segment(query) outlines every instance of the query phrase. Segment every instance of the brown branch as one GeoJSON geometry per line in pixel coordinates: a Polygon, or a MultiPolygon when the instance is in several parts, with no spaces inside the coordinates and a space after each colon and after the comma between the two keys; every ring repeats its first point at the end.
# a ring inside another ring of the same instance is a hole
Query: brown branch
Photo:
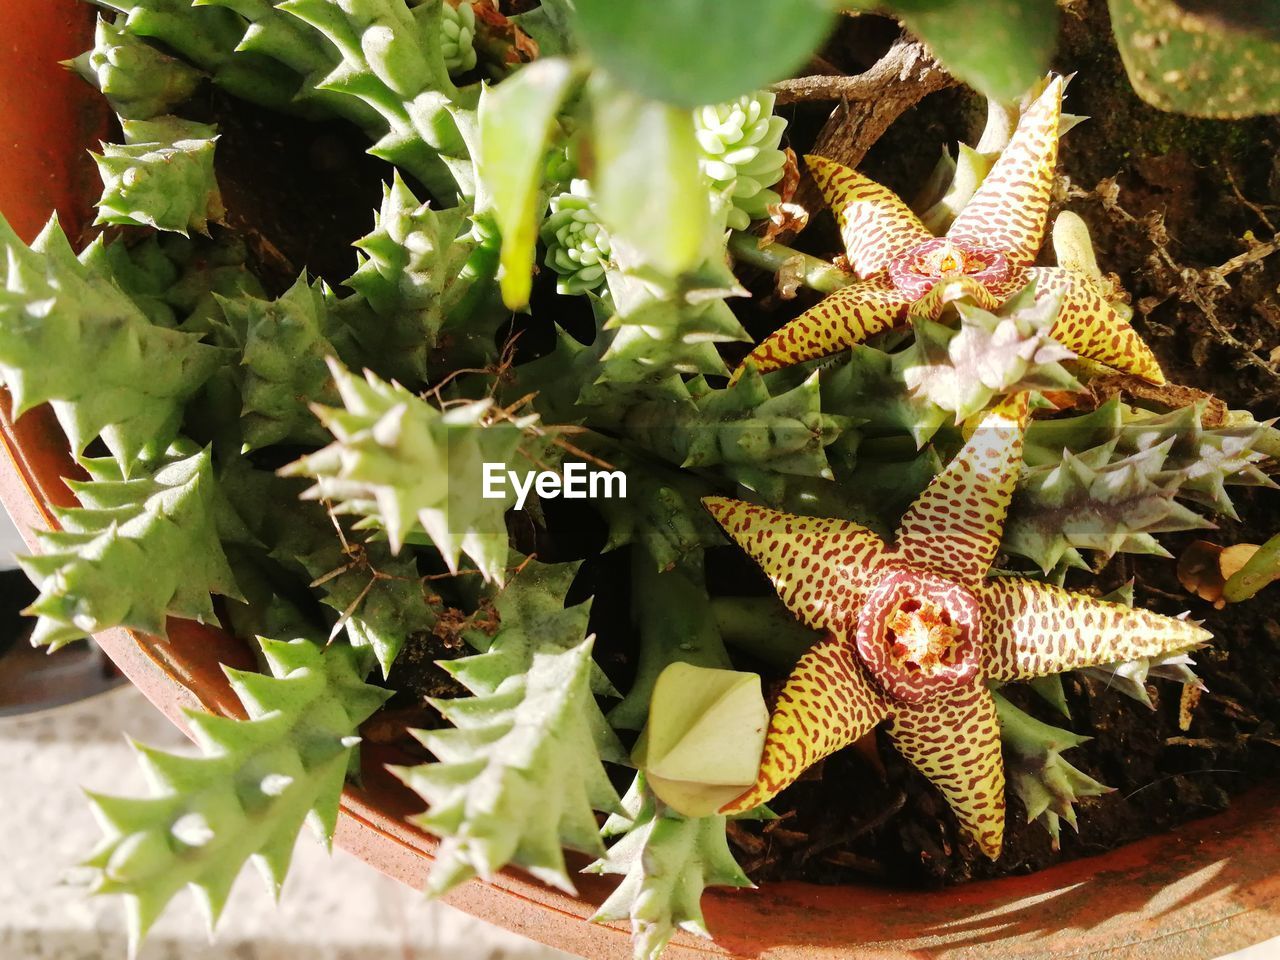
{"type": "MultiPolygon", "coordinates": [[[[849,167],[858,166],[870,148],[897,118],[929,94],[954,85],[958,82],[942,68],[923,44],[904,36],[898,39],[881,59],[864,73],[853,76],[810,76],[780,83],[773,87],[779,104],[803,101],[836,100],[840,101],[816,139],[811,151],[849,167]]],[[[816,184],[808,176],[802,180],[794,201],[807,210],[817,210],[821,205],[816,184]]]]}
{"type": "Polygon", "coordinates": [[[929,94],[954,85],[958,82],[940,66],[925,46],[917,41],[904,37],[896,41],[885,55],[869,71],[849,79],[863,81],[855,87],[863,94],[855,99],[846,94],[819,134],[813,148],[815,152],[850,167],[856,167],[870,148],[897,118],[929,94]]]}

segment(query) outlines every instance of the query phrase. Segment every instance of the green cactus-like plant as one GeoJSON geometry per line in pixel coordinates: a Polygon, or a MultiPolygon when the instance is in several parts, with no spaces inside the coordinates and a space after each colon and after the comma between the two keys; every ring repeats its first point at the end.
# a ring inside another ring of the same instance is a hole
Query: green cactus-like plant
{"type": "MultiPolygon", "coordinates": [[[[763,663],[783,673],[825,642],[766,597],[713,596],[723,580],[706,568],[724,536],[703,498],[731,495],[792,514],[784,547],[810,517],[854,521],[881,536],[965,445],[975,418],[1017,393],[1053,392],[1033,402],[1004,554],[1029,557],[1063,575],[1118,550],[1159,550],[1159,531],[1203,524],[1202,511],[1233,515],[1231,484],[1267,484],[1263,456],[1280,451],[1277,433],[1239,413],[1217,427],[1204,406],[1156,414],[1114,401],[1081,416],[1054,411],[1069,357],[1051,335],[1059,305],[985,284],[929,320],[889,306],[868,343],[761,374],[733,344],[768,335],[774,298],[738,311],[739,267],[767,267],[787,300],[802,284],[833,295],[823,332],[842,344],[868,286],[843,266],[771,244],[742,231],[776,212],[783,178],[793,173],[772,96],[737,48],[701,101],[635,85],[633,64],[601,59],[599,25],[613,17],[687,17],[679,3],[546,0],[508,23],[477,0],[100,0],[119,12],[76,66],[114,102],[128,142],[103,148],[108,185],[99,214],[119,227],[75,255],[54,227],[29,251],[5,230],[4,292],[0,294],[0,374],[20,411],[50,400],[78,456],[100,438],[114,460],[85,459],[93,477],[43,555],[26,561],[41,585],[37,639],[53,643],[111,624],[162,630],[169,615],[209,619],[262,642],[268,676],[232,674],[250,718],[192,720],[207,756],[146,755],[161,787],[149,800],[96,800],[109,838],[93,860],[102,890],[127,894],[138,936],[181,885],[193,884],[215,917],[244,859],[257,855],[275,886],[308,811],[329,832],[360,725],[386,697],[362,680],[375,661],[387,684],[417,673],[404,661],[466,641],[477,653],[441,664],[469,694],[433,701],[418,738],[433,759],[396,770],[429,807],[417,823],[441,839],[430,892],[515,866],[571,891],[565,846],[600,858],[591,869],[623,879],[596,919],[630,921],[637,955],[654,960],[676,929],[706,934],[699,900],[706,885],[749,885],[726,844],[726,818],[676,815],[659,796],[689,801],[693,766],[671,769],[656,794],[638,777],[620,804],[607,764],[629,765],[615,731],[662,727],[650,711],[658,676],[674,663],[721,669],[763,663]],[[215,129],[169,116],[199,84],[303,117],[354,122],[393,167],[354,272],[337,292],[218,220],[215,129]],[[521,484],[566,462],[623,470],[626,497],[563,505],[490,490],[487,464],[521,484]],[[579,598],[628,565],[629,624],[579,598]],[[592,650],[625,665],[625,696],[609,683],[592,650]],[[516,552],[589,558],[555,565],[516,552]],[[543,277],[535,284],[537,242],[545,244],[543,277]]],[[[882,192],[845,190],[845,216],[877,221],[846,233],[848,262],[860,276],[894,260],[974,206],[974,247],[987,232],[1019,272],[1037,256],[1041,196],[1055,197],[1053,79],[1032,93],[1035,135],[1011,140],[1018,112],[995,100],[976,147],[945,159],[917,201],[921,225],[882,192]],[[1018,237],[985,214],[980,194],[1004,148],[1032,179],[996,177],[1018,237]]],[[[1010,21],[982,3],[963,31],[937,12],[915,8],[907,18],[961,73],[1011,97],[1029,84],[1053,17],[1047,0],[1010,21]],[[1011,50],[990,24],[1034,24],[1037,49],[1011,50]]],[[[1076,801],[1106,790],[1062,758],[1083,739],[998,700],[1011,785],[1056,840],[1076,801]]],[[[1053,238],[1059,266],[1085,275],[1112,307],[1064,313],[1124,333],[1128,299],[1102,273],[1082,220],[1058,215],[1053,238]]],[[[1186,655],[1111,663],[1088,669],[1110,689],[1142,700],[1146,679],[1196,682],[1186,655]]],[[[1067,710],[1061,681],[1033,687],[1060,712],[1067,710]]],[[[635,753],[657,776],[670,753],[635,753]]],[[[1099,376],[1088,363],[1068,367],[1083,382],[1099,376]]],[[[759,688],[747,674],[716,690],[759,688]]]]}
{"type": "Polygon", "coordinates": [[[1059,304],[1052,296],[1036,302],[1034,288],[1029,288],[994,313],[963,301],[956,304],[960,319],[958,330],[924,318],[915,321],[915,348],[920,362],[904,369],[904,380],[912,393],[955,415],[957,424],[986,408],[996,397],[1030,389],[1064,391],[1080,390],[1077,380],[1061,366],[1062,361],[1074,359],[1076,355],[1051,338],[1051,331],[1058,318],[1059,304]]]}
{"type": "Polygon", "coordinates": [[[356,98],[384,118],[388,131],[369,151],[416,174],[438,199],[474,196],[475,181],[465,133],[473,123],[478,91],[461,92],[450,80],[444,49],[449,42],[444,30],[444,0],[426,0],[411,7],[405,0],[360,0],[350,3],[333,0],[286,0],[277,6],[315,29],[332,44],[341,58],[328,75],[314,83],[316,88],[356,98]]]}
{"type": "Polygon", "coordinates": [[[429,810],[414,823],[443,838],[427,888],[438,896],[474,876],[489,877],[512,864],[563,890],[574,891],[561,847],[603,855],[594,811],[616,812],[619,801],[600,760],[621,761],[624,752],[593,699],[593,690],[609,692],[591,658],[592,637],[585,638],[589,604],[564,608],[564,595],[578,565],[544,565],[531,560],[494,600],[501,625],[491,640],[471,637],[485,652],[441,664],[473,694],[469,698],[432,702],[454,728],[415,733],[437,762],[393,770],[428,802],[429,810]]]}
{"type": "Polygon", "coordinates": [[[101,0],[100,5],[119,12],[115,26],[138,38],[157,41],[193,66],[210,75],[215,83],[235,96],[269,108],[286,111],[295,110],[295,98],[301,89],[300,77],[283,63],[241,47],[247,24],[234,11],[188,0],[101,0]]]}
{"type": "Polygon", "coordinates": [[[127,900],[130,940],[133,950],[175,894],[189,886],[197,894],[212,930],[246,859],[257,861],[272,892],[278,895],[286,876],[298,834],[308,821],[324,843],[331,844],[343,783],[354,765],[359,726],[390,696],[387,690],[364,683],[361,659],[349,646],[335,645],[325,649],[307,640],[282,641],[259,639],[258,643],[271,675],[224,669],[248,717],[243,720],[190,711],[186,718],[203,755],[195,757],[136,747],[154,788],[150,797],[135,798],[90,794],[93,810],[106,836],[86,864],[95,871],[95,892],[123,895],[127,900]]]}
{"type": "Polygon", "coordinates": [[[649,557],[656,570],[670,570],[685,560],[693,561],[696,550],[721,543],[718,530],[699,500],[711,491],[711,485],[680,471],[651,461],[629,456],[620,445],[606,451],[609,464],[623,471],[628,481],[626,498],[603,498],[595,504],[609,527],[606,551],[634,544],[638,548],[637,558],[649,557]]]}
{"type": "Polygon", "coordinates": [[[639,634],[640,643],[636,674],[627,696],[609,713],[610,722],[617,728],[638,730],[645,725],[655,681],[665,668],[675,661],[706,667],[729,669],[732,665],[720,634],[706,588],[702,551],[694,552],[667,571],[660,570],[652,556],[642,549],[634,549],[632,556],[632,618],[639,634]]]}
{"type": "Polygon", "coordinates": [[[258,575],[246,585],[246,605],[233,608],[232,619],[238,630],[266,635],[271,630],[289,629],[292,633],[326,639],[325,631],[312,621],[309,632],[299,625],[308,622],[299,615],[283,620],[282,600],[271,587],[253,592],[253,584],[270,583],[298,575],[331,612],[332,622],[326,627],[328,639],[344,633],[352,647],[372,649],[385,678],[407,641],[431,633],[442,611],[442,601],[418,572],[416,552],[406,550],[396,557],[384,541],[347,534],[347,541],[335,536],[335,520],[323,505],[298,499],[306,484],[255,468],[241,457],[224,464],[219,474],[220,486],[248,530],[247,546],[231,550],[238,567],[253,564],[258,575]]]}
{"type": "Polygon", "coordinates": [[[771,187],[783,178],[787,155],[779,148],[787,122],[773,113],[775,97],[772,93],[762,92],[746,95],[727,103],[702,107],[694,111],[696,134],[701,153],[701,166],[715,190],[726,192],[732,198],[732,208],[728,214],[728,224],[732,229],[745,230],[752,220],[768,218],[770,205],[780,203],[781,197],[771,187]]]}
{"type": "Polygon", "coordinates": [[[237,347],[242,359],[235,372],[243,402],[241,413],[245,449],[254,449],[281,443],[321,444],[328,436],[311,411],[308,403],[336,404],[340,400],[326,361],[339,354],[328,336],[336,334],[327,303],[332,295],[322,282],[311,284],[303,274],[278,300],[264,300],[246,296],[232,299],[217,298],[224,318],[223,330],[226,340],[237,347]]]}
{"type": "Polygon", "coordinates": [[[140,310],[112,282],[76,258],[55,217],[28,249],[0,216],[0,242],[7,255],[4,289],[0,291],[0,379],[10,392],[16,414],[49,401],[76,455],[82,452],[94,438],[101,437],[127,476],[139,458],[160,456],[176,436],[185,403],[201,388],[219,362],[218,351],[183,333],[152,326],[140,310]]]}
{"type": "Polygon", "coordinates": [[[1235,511],[1225,487],[1230,484],[1253,486],[1272,483],[1258,468],[1265,455],[1256,449],[1268,427],[1250,420],[1235,426],[1204,428],[1204,405],[1194,405],[1162,414],[1132,409],[1114,398],[1089,414],[1039,422],[1029,430],[1024,460],[1026,468],[1006,532],[1005,549],[1034,560],[1047,571],[1060,562],[1084,567],[1081,550],[1093,550],[1108,558],[1118,552],[1169,555],[1153,536],[1158,533],[1205,528],[1209,523],[1182,500],[1234,517],[1235,511]]]}
{"type": "Polygon", "coordinates": [[[617,838],[605,856],[588,867],[589,872],[621,875],[624,879],[592,918],[595,922],[630,921],[635,960],[657,960],[678,928],[709,939],[700,901],[707,886],[742,888],[754,886],[732,856],[725,834],[727,817],[717,816],[686,818],[661,804],[646,787],[643,774],[638,774],[622,803],[623,811],[608,818],[601,832],[608,838],[617,838]]]}
{"type": "Polygon", "coordinates": [[[85,79],[104,94],[117,114],[128,119],[149,119],[165,113],[192,96],[202,80],[202,73],[179,59],[166,54],[119,26],[99,17],[96,24],[94,48],[69,63],[85,79]]]}
{"type": "Polygon", "coordinates": [[[451,320],[466,322],[476,286],[492,276],[483,266],[475,270],[482,247],[464,205],[440,211],[419,202],[397,172],[391,184],[384,187],[383,200],[371,232],[356,243],[359,268],[346,283],[365,299],[375,315],[374,321],[356,325],[355,335],[365,341],[365,353],[382,358],[392,375],[413,383],[427,379],[430,352],[438,343],[443,328],[451,320]]]}
{"type": "Polygon", "coordinates": [[[149,226],[186,235],[193,231],[207,235],[209,221],[218,221],[225,215],[214,169],[215,127],[164,115],[151,120],[122,120],[126,144],[104,144],[102,153],[93,155],[103,180],[103,193],[99,202],[97,223],[149,226]]]}
{"type": "Polygon", "coordinates": [[[114,460],[82,460],[90,480],[67,482],[82,505],[55,513],[61,529],[38,534],[39,554],[22,559],[23,567],[41,592],[29,612],[39,616],[32,642],[54,648],[110,627],[125,626],[165,637],[168,616],[214,622],[211,594],[239,597],[239,590],[219,543],[218,504],[208,450],[164,462],[152,471],[126,478],[114,460]]]}
{"type": "Polygon", "coordinates": [[[466,554],[486,578],[502,581],[508,541],[503,513],[515,501],[511,483],[506,485],[502,497],[486,497],[484,463],[499,463],[514,471],[528,471],[533,464],[519,461],[518,451],[536,417],[528,416],[511,420],[494,419],[491,401],[470,402],[441,411],[394,383],[385,383],[369,372],[363,379],[350,373],[331,360],[330,367],[343,407],[316,407],[316,412],[335,442],[289,466],[288,474],[311,477],[317,482],[307,496],[332,501],[340,512],[356,514],[385,530],[395,552],[417,530],[430,538],[451,570],[456,571],[460,554],[466,554]]]}
{"type": "Polygon", "coordinates": [[[174,234],[151,234],[133,242],[106,242],[100,234],[78,255],[81,262],[91,270],[109,279],[139,307],[154,325],[181,329],[185,332],[205,334],[222,314],[215,298],[262,297],[266,295],[259,280],[245,265],[246,249],[242,242],[222,237],[217,239],[187,238],[174,234]]]}
{"type": "Polygon", "coordinates": [[[1074,829],[1078,829],[1074,803],[1083,798],[1103,795],[1113,791],[1082,772],[1061,757],[1062,751],[1081,745],[1091,739],[1041,722],[1018,708],[1002,695],[994,693],[1009,784],[1022,801],[1029,820],[1039,821],[1051,835],[1054,847],[1058,848],[1061,821],[1065,821],[1074,829]]]}

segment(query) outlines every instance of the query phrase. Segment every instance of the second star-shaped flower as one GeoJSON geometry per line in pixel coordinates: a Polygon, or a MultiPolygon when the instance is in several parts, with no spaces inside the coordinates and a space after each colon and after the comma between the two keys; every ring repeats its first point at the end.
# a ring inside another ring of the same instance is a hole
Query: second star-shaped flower
{"type": "Polygon", "coordinates": [[[722,527],[765,570],[781,598],[799,619],[827,635],[802,658],[777,697],[755,785],[721,812],[741,812],[768,801],[809,767],[885,722],[894,745],[941,790],[962,825],[990,858],[998,856],[1002,844],[1005,808],[1000,730],[988,682],[1005,682],[1190,649],[1211,639],[1209,633],[1192,622],[1070,592],[1048,583],[1013,577],[986,578],[1000,545],[1004,522],[1019,470],[1028,405],[1023,393],[990,412],[963,449],[906,511],[892,545],[857,523],[795,516],[718,496],[703,501],[722,527]]]}
{"type": "Polygon", "coordinates": [[[919,315],[937,320],[946,302],[965,295],[985,309],[995,309],[1034,280],[1037,298],[1061,296],[1060,312],[1051,336],[1077,355],[1161,384],[1165,380],[1154,355],[1089,275],[1068,268],[1032,266],[1044,239],[1057,158],[1064,79],[1054,77],[1022,118],[1006,149],[943,238],[935,238],[903,201],[890,190],[850,169],[819,156],[805,158],[840,226],[849,264],[861,279],[831,295],[763,340],[734,372],[735,381],[749,363],[763,373],[837,352],[919,315]]]}

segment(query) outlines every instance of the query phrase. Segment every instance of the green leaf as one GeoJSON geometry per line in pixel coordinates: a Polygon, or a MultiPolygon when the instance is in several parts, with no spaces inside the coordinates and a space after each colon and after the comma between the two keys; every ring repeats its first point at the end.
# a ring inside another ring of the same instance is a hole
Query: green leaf
{"type": "Polygon", "coordinates": [[[15,415],[49,401],[76,455],[100,435],[127,475],[140,456],[160,456],[176,434],[185,404],[201,387],[219,363],[219,350],[198,343],[196,337],[151,325],[141,311],[108,279],[77,260],[55,217],[29,250],[0,216],[0,244],[7,256],[4,289],[0,291],[0,379],[12,394],[15,415]]]}
{"type": "Polygon", "coordinates": [[[573,0],[542,0],[536,8],[511,16],[510,20],[530,35],[537,44],[542,57],[564,56],[573,52],[572,23],[574,12],[573,0]]]}
{"type": "Polygon", "coordinates": [[[478,109],[480,134],[477,162],[478,174],[485,187],[502,239],[500,283],[504,302],[510,309],[521,309],[528,303],[536,247],[546,149],[559,111],[574,85],[575,71],[570,61],[558,58],[536,60],[493,89],[483,91],[478,109]]]}
{"type": "MultiPolygon", "coordinates": [[[[593,109],[592,130],[596,169],[591,183],[598,200],[599,213],[616,245],[626,244],[637,252],[638,258],[668,276],[676,276],[697,266],[705,257],[705,243],[712,220],[708,188],[698,164],[701,156],[692,115],[688,110],[633,94],[597,73],[588,84],[593,109]]],[[[644,9],[649,4],[627,4],[624,9],[644,9]]]]}
{"type": "Polygon", "coordinates": [[[171,899],[187,885],[199,898],[212,928],[243,865],[250,856],[257,860],[273,894],[278,896],[289,867],[296,837],[307,820],[325,844],[331,843],[345,778],[354,765],[358,728],[385,700],[391,692],[363,683],[359,656],[349,647],[337,645],[324,649],[308,640],[258,640],[272,676],[225,670],[249,717],[245,721],[189,711],[188,720],[203,756],[176,755],[138,746],[139,756],[154,787],[149,798],[126,798],[90,793],[90,802],[105,836],[86,864],[96,872],[95,894],[123,894],[127,900],[131,954],[171,899]]]}
{"type": "Polygon", "coordinates": [[[577,564],[547,566],[529,561],[495,601],[502,624],[484,654],[447,662],[447,667],[475,696],[433,703],[455,728],[414,733],[440,762],[393,770],[429,803],[429,811],[414,822],[442,839],[427,890],[439,896],[473,876],[490,877],[507,865],[521,866],[542,881],[572,893],[573,889],[561,847],[602,855],[594,811],[617,812],[619,801],[600,760],[623,762],[625,753],[601,714],[592,694],[592,677],[599,673],[591,659],[592,636],[584,639],[590,605],[563,608],[563,597],[577,564]]]}
{"type": "Polygon", "coordinates": [[[576,26],[582,43],[597,63],[606,68],[619,82],[642,97],[663,100],[686,108],[731,100],[783,78],[800,68],[827,36],[834,22],[835,5],[829,0],[664,0],[621,2],[616,0],[576,0],[576,26]]]}
{"type": "Polygon", "coordinates": [[[1141,98],[1158,108],[1199,117],[1231,119],[1280,111],[1280,12],[1274,0],[1263,0],[1254,4],[1198,4],[1191,10],[1170,0],[1108,0],[1112,24],[1128,77],[1141,98]],[[1248,21],[1247,11],[1255,16],[1260,24],[1223,22],[1237,15],[1248,21]]]}
{"type": "Polygon", "coordinates": [[[54,647],[110,627],[127,626],[159,636],[166,636],[166,618],[172,616],[216,622],[210,593],[236,598],[240,594],[219,543],[216,490],[207,450],[162,464],[152,471],[127,480],[113,460],[83,460],[91,478],[88,482],[66,481],[82,506],[55,511],[61,530],[37,534],[40,554],[20,560],[25,570],[42,592],[27,612],[41,616],[31,642],[54,647]]]}
{"type": "Polygon", "coordinates": [[[986,96],[1007,101],[1018,99],[1047,72],[1057,39],[1058,12],[1055,0],[892,0],[888,4],[859,2],[855,6],[885,9],[899,17],[910,30],[925,41],[948,70],[986,96]]]}
{"type": "Polygon", "coordinates": [[[686,818],[657,802],[646,784],[644,774],[638,774],[623,803],[624,814],[611,817],[603,829],[605,836],[621,836],[604,857],[587,868],[589,872],[621,875],[625,878],[592,918],[595,922],[630,920],[635,960],[657,960],[678,928],[709,939],[700,903],[705,887],[714,885],[742,888],[754,886],[734,860],[726,838],[726,816],[686,818]]]}
{"type": "Polygon", "coordinates": [[[1229,602],[1239,602],[1251,598],[1264,587],[1280,578],[1280,534],[1269,540],[1247,561],[1245,565],[1228,579],[1224,587],[1223,596],[1229,602]]]}

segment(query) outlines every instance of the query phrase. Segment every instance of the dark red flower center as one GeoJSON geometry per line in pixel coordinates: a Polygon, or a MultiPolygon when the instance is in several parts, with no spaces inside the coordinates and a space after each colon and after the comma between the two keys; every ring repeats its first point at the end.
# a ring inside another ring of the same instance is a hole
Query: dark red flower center
{"type": "Polygon", "coordinates": [[[962,585],[931,573],[898,566],[887,571],[870,592],[858,616],[856,638],[858,651],[873,677],[887,694],[905,702],[923,702],[975,679],[978,672],[982,629],[980,609],[973,595],[962,585]]]}
{"type": "Polygon", "coordinates": [[[922,298],[939,282],[964,276],[972,278],[985,286],[998,286],[1009,278],[1011,269],[1007,257],[998,251],[970,244],[960,243],[944,238],[937,238],[919,244],[895,259],[888,265],[888,273],[892,283],[915,300],[922,298]]]}

